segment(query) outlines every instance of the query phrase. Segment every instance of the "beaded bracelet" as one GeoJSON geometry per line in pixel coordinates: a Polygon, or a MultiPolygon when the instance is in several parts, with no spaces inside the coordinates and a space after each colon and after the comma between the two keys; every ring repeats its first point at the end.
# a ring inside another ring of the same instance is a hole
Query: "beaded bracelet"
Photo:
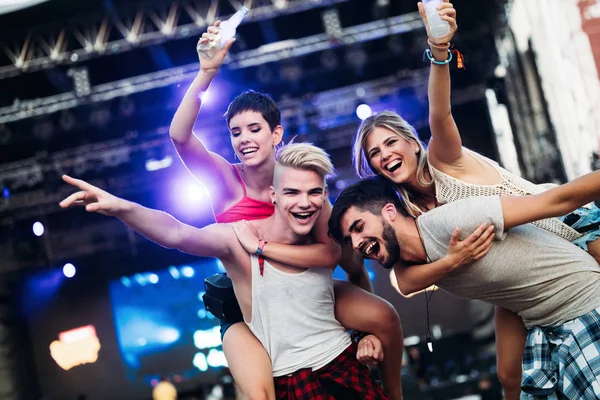
{"type": "Polygon", "coordinates": [[[439,61],[434,58],[430,49],[425,49],[425,53],[430,62],[437,65],[444,65],[448,64],[452,61],[453,57],[453,53],[449,48],[448,51],[448,57],[447,59],[443,61],[439,61]]]}

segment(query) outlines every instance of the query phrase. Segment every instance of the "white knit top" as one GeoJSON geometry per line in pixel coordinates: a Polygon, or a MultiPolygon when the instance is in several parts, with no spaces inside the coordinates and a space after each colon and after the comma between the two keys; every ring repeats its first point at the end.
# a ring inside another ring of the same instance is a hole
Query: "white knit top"
{"type": "MultiPolygon", "coordinates": [[[[537,185],[511,173],[497,164],[496,162],[468,149],[464,148],[462,149],[470,153],[477,161],[491,165],[499,174],[501,178],[501,183],[493,185],[485,185],[473,184],[462,181],[440,171],[435,168],[429,163],[430,172],[434,180],[437,201],[441,204],[448,203],[467,198],[479,196],[518,196],[536,194],[544,191],[555,185],[549,184],[537,185]]],[[[572,241],[582,236],[581,234],[556,218],[550,218],[534,222],[533,224],[541,228],[567,240],[572,241]]]]}

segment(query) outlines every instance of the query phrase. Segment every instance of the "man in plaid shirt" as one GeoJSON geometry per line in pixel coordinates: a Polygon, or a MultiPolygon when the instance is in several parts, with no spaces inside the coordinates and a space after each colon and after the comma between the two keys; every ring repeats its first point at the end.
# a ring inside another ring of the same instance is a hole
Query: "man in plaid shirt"
{"type": "Polygon", "coordinates": [[[471,264],[452,271],[439,271],[433,283],[458,297],[482,300],[515,312],[521,317],[528,331],[523,365],[522,398],[553,399],[600,399],[600,267],[591,255],[556,235],[528,223],[541,219],[564,215],[600,197],[600,170],[563,185],[535,195],[512,197],[474,197],[440,206],[414,219],[404,209],[396,191],[389,182],[376,178],[362,181],[345,189],[336,200],[329,223],[331,235],[339,242],[349,242],[366,257],[378,260],[382,265],[395,268],[397,277],[405,276],[408,270],[418,271],[423,266],[405,267],[406,263],[421,264],[438,260],[446,254],[449,241],[458,226],[462,236],[470,234],[483,224],[495,226],[497,240],[486,256],[471,264]]]}

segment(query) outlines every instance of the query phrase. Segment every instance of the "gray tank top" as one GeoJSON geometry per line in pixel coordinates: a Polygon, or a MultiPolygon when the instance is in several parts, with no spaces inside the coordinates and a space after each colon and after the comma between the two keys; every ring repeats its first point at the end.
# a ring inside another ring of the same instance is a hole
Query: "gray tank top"
{"type": "Polygon", "coordinates": [[[246,321],[247,325],[264,346],[272,361],[273,376],[283,376],[304,368],[319,369],[333,360],[351,344],[351,340],[340,323],[334,317],[334,297],[332,271],[324,268],[311,268],[298,273],[290,273],[279,270],[266,260],[264,264],[264,275],[260,275],[257,256],[251,255],[252,279],[252,312],[251,321],[246,321]]]}

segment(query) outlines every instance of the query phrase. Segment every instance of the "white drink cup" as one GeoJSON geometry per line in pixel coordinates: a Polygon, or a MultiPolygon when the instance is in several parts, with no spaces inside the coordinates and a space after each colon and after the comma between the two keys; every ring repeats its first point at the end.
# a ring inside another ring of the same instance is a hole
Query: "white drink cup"
{"type": "Polygon", "coordinates": [[[430,33],[433,38],[440,38],[445,36],[450,33],[450,26],[448,22],[442,19],[436,7],[444,2],[441,0],[422,0],[425,10],[430,30],[430,33]]]}

